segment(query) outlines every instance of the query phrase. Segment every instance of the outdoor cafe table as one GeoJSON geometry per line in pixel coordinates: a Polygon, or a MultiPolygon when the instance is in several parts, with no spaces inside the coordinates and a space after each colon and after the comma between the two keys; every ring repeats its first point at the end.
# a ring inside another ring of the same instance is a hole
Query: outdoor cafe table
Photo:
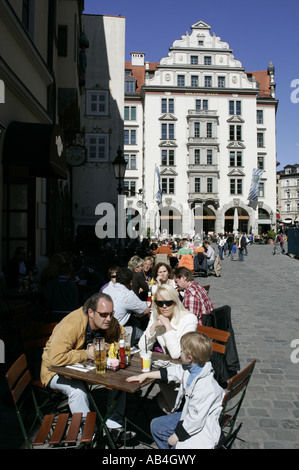
{"type": "MultiPolygon", "coordinates": [[[[95,369],[85,371],[84,369],[80,370],[65,366],[53,366],[49,368],[52,371],[69,378],[73,378],[81,380],[84,383],[89,400],[97,415],[101,424],[99,430],[105,429],[106,435],[112,448],[115,448],[115,444],[105,423],[109,416],[111,411],[115,405],[121,392],[135,393],[144,387],[156,381],[154,380],[156,379],[148,378],[142,383],[136,382],[126,382],[126,379],[131,376],[141,374],[141,361],[139,353],[131,354],[131,365],[126,367],[127,368],[114,371],[106,370],[105,374],[97,374],[95,369]],[[116,390],[118,391],[105,416],[103,417],[99,410],[91,393],[92,389],[91,384],[101,385],[110,390],[116,390]]],[[[152,361],[158,360],[169,361],[171,357],[160,353],[152,352],[152,361]]],[[[139,428],[133,422],[132,424],[137,428],[146,435],[147,435],[145,431],[139,428]]],[[[82,364],[90,364],[90,361],[87,361],[82,364]]]]}

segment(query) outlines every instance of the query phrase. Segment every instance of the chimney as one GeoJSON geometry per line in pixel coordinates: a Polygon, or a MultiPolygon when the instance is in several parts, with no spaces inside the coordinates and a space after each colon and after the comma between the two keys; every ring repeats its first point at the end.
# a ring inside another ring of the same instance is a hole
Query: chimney
{"type": "Polygon", "coordinates": [[[131,52],[131,62],[132,66],[144,66],[144,59],[145,53],[141,52],[131,52]]]}

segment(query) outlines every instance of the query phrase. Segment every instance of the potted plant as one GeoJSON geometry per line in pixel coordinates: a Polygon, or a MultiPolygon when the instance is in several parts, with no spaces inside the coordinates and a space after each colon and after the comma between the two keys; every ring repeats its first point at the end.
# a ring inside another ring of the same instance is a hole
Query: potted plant
{"type": "Polygon", "coordinates": [[[269,241],[270,244],[274,244],[274,242],[276,234],[274,231],[270,230],[267,233],[267,234],[269,241]]]}

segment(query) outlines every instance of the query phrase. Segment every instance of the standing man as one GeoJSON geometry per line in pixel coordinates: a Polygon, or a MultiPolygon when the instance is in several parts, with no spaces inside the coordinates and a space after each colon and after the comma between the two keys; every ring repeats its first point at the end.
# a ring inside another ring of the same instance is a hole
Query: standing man
{"type": "Polygon", "coordinates": [[[198,320],[198,324],[202,325],[202,315],[208,315],[214,310],[214,306],[205,289],[196,282],[194,280],[193,275],[191,271],[184,267],[178,267],[173,269],[174,278],[175,282],[178,287],[180,291],[184,291],[183,298],[182,302],[185,308],[196,315],[198,320]]]}
{"type": "MultiPolygon", "coordinates": [[[[92,343],[95,336],[102,336],[108,344],[119,341],[120,335],[125,333],[124,329],[114,317],[113,303],[111,297],[102,293],[98,293],[89,298],[82,307],[72,312],[66,316],[57,324],[45,346],[43,351],[40,377],[44,386],[51,388],[67,395],[70,409],[72,413],[81,412],[84,418],[90,410],[87,393],[83,382],[79,380],[67,378],[49,370],[50,366],[62,366],[69,365],[89,359],[93,359],[93,346],[88,347],[87,345],[92,343]]],[[[130,432],[125,433],[120,415],[116,412],[119,411],[123,416],[126,402],[126,395],[123,393],[114,410],[105,424],[112,430],[111,435],[116,439],[128,438],[132,437],[130,432]]],[[[113,399],[114,391],[108,391],[108,402],[113,399]]]]}
{"type": "Polygon", "coordinates": [[[239,232],[239,236],[238,249],[239,261],[244,261],[244,252],[246,245],[246,239],[243,233],[239,232]]]}

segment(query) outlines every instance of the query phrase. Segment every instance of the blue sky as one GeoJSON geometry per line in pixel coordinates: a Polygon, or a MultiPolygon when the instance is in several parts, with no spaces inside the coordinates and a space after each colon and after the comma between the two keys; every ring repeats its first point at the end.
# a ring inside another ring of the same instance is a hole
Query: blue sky
{"type": "Polygon", "coordinates": [[[277,161],[281,163],[279,169],[288,164],[299,163],[299,45],[298,34],[299,0],[252,0],[248,2],[237,0],[202,2],[198,0],[189,0],[185,2],[177,0],[152,0],[148,2],[133,0],[129,2],[122,0],[110,0],[106,3],[99,0],[85,0],[85,14],[126,16],[126,60],[130,60],[130,52],[145,52],[145,59],[152,62],[158,62],[167,55],[174,40],[178,39],[189,30],[191,25],[201,20],[209,24],[212,32],[229,44],[235,58],[240,60],[246,71],[266,70],[271,60],[275,67],[276,97],[279,101],[277,116],[277,161]]]}

